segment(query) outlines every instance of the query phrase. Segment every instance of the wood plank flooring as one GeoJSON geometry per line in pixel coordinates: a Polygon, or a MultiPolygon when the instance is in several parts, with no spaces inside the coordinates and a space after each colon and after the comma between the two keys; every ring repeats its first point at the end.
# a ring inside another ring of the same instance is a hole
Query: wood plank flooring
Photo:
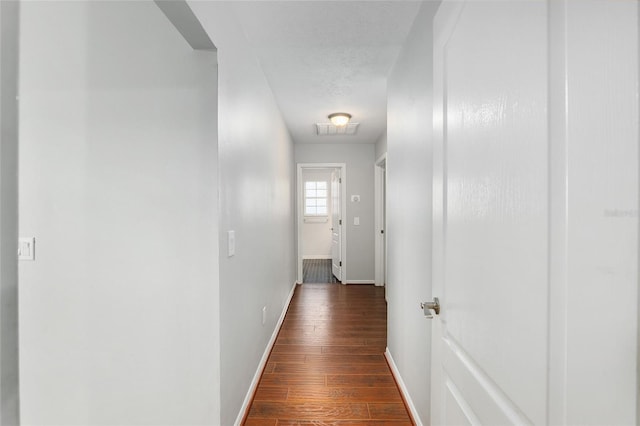
{"type": "Polygon", "coordinates": [[[281,426],[286,425],[338,425],[345,426],[368,425],[412,425],[411,420],[383,354],[386,346],[386,307],[383,288],[370,285],[306,284],[297,287],[290,306],[258,387],[244,424],[248,426],[261,425],[281,426]]]}

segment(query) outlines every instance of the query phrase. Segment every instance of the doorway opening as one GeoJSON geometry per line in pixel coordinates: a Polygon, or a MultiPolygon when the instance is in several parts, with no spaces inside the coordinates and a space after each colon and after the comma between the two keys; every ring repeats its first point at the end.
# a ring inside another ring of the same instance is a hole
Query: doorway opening
{"type": "Polygon", "coordinates": [[[346,275],[346,226],[343,226],[343,217],[345,217],[346,195],[343,189],[346,185],[346,163],[306,163],[297,165],[297,245],[298,249],[297,264],[297,283],[333,283],[340,282],[344,283],[346,275]]]}

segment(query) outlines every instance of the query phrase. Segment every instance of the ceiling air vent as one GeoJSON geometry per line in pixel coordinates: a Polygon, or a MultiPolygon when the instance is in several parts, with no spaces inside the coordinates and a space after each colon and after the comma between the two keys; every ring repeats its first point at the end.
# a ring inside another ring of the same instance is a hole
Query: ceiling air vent
{"type": "Polygon", "coordinates": [[[344,126],[336,126],[330,123],[316,123],[316,130],[318,136],[329,136],[352,135],[356,135],[359,123],[350,123],[344,126]]]}

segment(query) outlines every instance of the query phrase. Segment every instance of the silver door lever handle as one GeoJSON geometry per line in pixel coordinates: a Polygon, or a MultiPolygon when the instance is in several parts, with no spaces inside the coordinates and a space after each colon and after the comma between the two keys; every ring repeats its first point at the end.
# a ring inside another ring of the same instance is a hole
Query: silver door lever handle
{"type": "Polygon", "coordinates": [[[425,317],[429,319],[429,318],[433,318],[431,311],[432,310],[434,311],[436,315],[439,315],[440,311],[440,307],[439,300],[437,297],[433,297],[433,302],[422,302],[421,301],[420,306],[423,310],[425,317]]]}

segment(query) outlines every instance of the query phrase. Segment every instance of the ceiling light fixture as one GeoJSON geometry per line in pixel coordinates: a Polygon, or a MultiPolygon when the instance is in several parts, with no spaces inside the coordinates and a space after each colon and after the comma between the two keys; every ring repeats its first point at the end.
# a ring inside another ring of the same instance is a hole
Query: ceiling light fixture
{"type": "Polygon", "coordinates": [[[328,116],[332,124],[339,127],[346,126],[350,120],[352,116],[350,114],[342,112],[337,112],[339,113],[333,113],[328,116]]]}

